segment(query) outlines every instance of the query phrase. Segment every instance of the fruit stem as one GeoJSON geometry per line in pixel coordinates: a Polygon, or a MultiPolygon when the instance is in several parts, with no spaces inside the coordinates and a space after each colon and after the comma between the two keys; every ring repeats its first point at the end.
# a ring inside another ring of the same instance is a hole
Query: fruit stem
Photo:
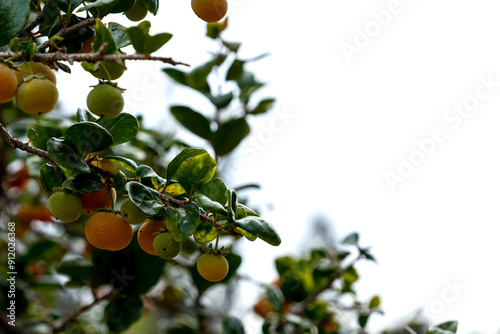
{"type": "Polygon", "coordinates": [[[216,239],[215,250],[218,250],[219,237],[220,233],[217,229],[217,235],[216,239]]]}

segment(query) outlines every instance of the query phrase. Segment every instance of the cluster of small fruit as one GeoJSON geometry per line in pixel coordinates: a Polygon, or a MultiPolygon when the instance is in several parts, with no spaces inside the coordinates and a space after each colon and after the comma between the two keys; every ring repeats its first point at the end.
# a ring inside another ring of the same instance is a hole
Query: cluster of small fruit
{"type": "MultiPolygon", "coordinates": [[[[123,201],[119,211],[111,209],[116,201],[116,194],[115,190],[104,185],[99,192],[82,194],[78,194],[62,191],[56,192],[49,197],[47,205],[51,215],[64,222],[74,222],[85,212],[93,214],[85,223],[85,235],[87,240],[93,247],[111,251],[119,251],[128,246],[132,240],[134,234],[132,225],[141,225],[137,234],[137,241],[142,250],[149,254],[154,255],[166,260],[175,258],[181,251],[182,243],[174,240],[166,228],[166,222],[161,220],[149,219],[147,215],[128,198],[123,201]]],[[[208,281],[217,282],[225,278],[229,268],[226,258],[218,252],[213,250],[207,253],[203,253],[198,259],[197,266],[200,275],[208,281]]]]}
{"type": "MultiPolygon", "coordinates": [[[[228,9],[228,5],[227,0],[191,0],[191,6],[195,14],[203,20],[207,22],[216,22],[222,19],[226,14],[228,9]]],[[[132,8],[125,12],[125,14],[129,20],[134,21],[141,21],[147,16],[148,10],[144,4],[141,0],[136,0],[132,8]]]]}

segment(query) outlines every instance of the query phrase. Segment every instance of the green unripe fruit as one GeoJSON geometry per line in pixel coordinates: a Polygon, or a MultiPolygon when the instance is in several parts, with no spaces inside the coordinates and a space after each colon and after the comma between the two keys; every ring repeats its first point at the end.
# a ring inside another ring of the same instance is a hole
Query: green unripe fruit
{"type": "Polygon", "coordinates": [[[47,205],[50,212],[53,216],[60,220],[64,222],[73,222],[79,218],[82,212],[82,204],[80,200],[77,196],[68,193],[62,192],[56,192],[49,197],[47,205]]]}
{"type": "Polygon", "coordinates": [[[128,19],[132,21],[139,21],[143,20],[146,16],[148,12],[147,8],[143,5],[142,0],[136,0],[133,6],[129,10],[125,11],[125,14],[128,19]]]}
{"type": "Polygon", "coordinates": [[[125,67],[121,64],[116,62],[108,61],[103,61],[99,62],[99,69],[95,72],[91,72],[91,74],[95,77],[99,79],[108,80],[115,80],[121,77],[125,71],[125,67]]]}
{"type": "Polygon", "coordinates": [[[110,119],[114,118],[120,114],[124,107],[124,100],[122,95],[122,91],[118,88],[110,84],[99,84],[93,88],[90,92],[87,97],[87,104],[89,111],[98,116],[103,118],[110,119]]]}
{"type": "Polygon", "coordinates": [[[161,258],[166,260],[175,258],[179,254],[182,247],[182,243],[175,241],[169,232],[164,233],[158,234],[155,238],[153,242],[153,248],[157,255],[161,258]]]}
{"type": "Polygon", "coordinates": [[[143,222],[147,219],[147,215],[129,199],[126,199],[122,204],[120,209],[121,215],[127,223],[134,225],[135,225],[139,224],[143,222]]]}

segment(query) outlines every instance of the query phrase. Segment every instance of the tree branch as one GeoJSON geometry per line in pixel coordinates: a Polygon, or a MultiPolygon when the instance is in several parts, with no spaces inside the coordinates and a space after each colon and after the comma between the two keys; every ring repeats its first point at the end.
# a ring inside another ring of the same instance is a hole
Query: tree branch
{"type": "MultiPolygon", "coordinates": [[[[57,36],[63,38],[66,36],[76,32],[79,30],[88,26],[95,25],[96,21],[96,19],[92,17],[67,28],[64,28],[59,31],[55,36],[57,36]]],[[[50,46],[50,39],[49,39],[44,42],[38,47],[38,50],[44,50],[50,46]]]]}

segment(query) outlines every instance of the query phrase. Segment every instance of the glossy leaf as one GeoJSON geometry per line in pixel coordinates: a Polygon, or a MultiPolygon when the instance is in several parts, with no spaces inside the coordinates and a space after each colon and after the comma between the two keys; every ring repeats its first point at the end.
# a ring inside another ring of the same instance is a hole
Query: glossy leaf
{"type": "Polygon", "coordinates": [[[355,232],[350,234],[341,241],[342,244],[357,245],[358,245],[359,238],[359,234],[355,232]]]}
{"type": "Polygon", "coordinates": [[[101,151],[113,145],[113,138],[109,132],[101,126],[93,122],[80,122],[69,127],[64,135],[65,139],[73,144],[77,149],[78,154],[83,158],[90,153],[101,151]]]}
{"type": "Polygon", "coordinates": [[[63,184],[66,179],[64,172],[60,167],[55,167],[48,163],[41,166],[40,171],[40,180],[41,184],[45,191],[49,193],[53,193],[55,188],[60,188],[63,184]]]}
{"type": "Polygon", "coordinates": [[[181,208],[175,208],[171,206],[167,207],[166,218],[166,225],[168,230],[171,234],[174,240],[179,242],[183,242],[187,240],[196,230],[200,222],[199,215],[199,211],[196,205],[192,203],[181,208]]]}
{"type": "Polygon", "coordinates": [[[159,5],[159,0],[142,0],[142,2],[145,8],[154,15],[156,15],[158,11],[159,5]]]}
{"type": "Polygon", "coordinates": [[[226,75],[226,80],[236,80],[240,78],[244,72],[244,67],[245,61],[239,59],[235,59],[229,69],[226,75]]]}
{"type": "Polygon", "coordinates": [[[205,150],[201,149],[194,149],[187,147],[182,150],[169,164],[167,168],[167,182],[171,182],[170,181],[173,177],[183,162],[190,158],[198,156],[207,153],[205,150]]]}
{"type": "Polygon", "coordinates": [[[115,41],[111,32],[101,21],[97,18],[95,26],[95,38],[92,44],[92,48],[94,52],[99,51],[103,44],[107,42],[106,54],[113,54],[117,52],[117,46],[115,41]]]}
{"type": "MultiPolygon", "coordinates": [[[[192,150],[186,149],[181,152],[182,156],[179,160],[186,156],[190,156],[179,164],[172,179],[176,179],[182,186],[190,196],[195,188],[197,188],[210,181],[214,175],[217,165],[214,159],[204,150],[192,150]]],[[[170,166],[174,161],[167,167],[170,168],[170,166]]],[[[176,165],[179,161],[175,161],[176,165]]]]}
{"type": "Polygon", "coordinates": [[[187,80],[186,77],[187,76],[186,73],[174,68],[166,68],[162,70],[171,78],[178,83],[182,84],[183,85],[188,86],[187,80]]]}
{"type": "Polygon", "coordinates": [[[244,218],[248,216],[254,216],[259,217],[259,215],[257,212],[250,208],[242,204],[238,203],[238,205],[236,211],[236,219],[244,218]]]}
{"type": "Polygon", "coordinates": [[[132,160],[124,157],[118,156],[109,155],[102,158],[104,160],[109,160],[123,167],[127,170],[131,172],[136,173],[135,172],[137,168],[137,164],[132,160]]]}
{"type": "Polygon", "coordinates": [[[128,193],[129,197],[134,204],[147,214],[153,216],[157,215],[164,210],[164,205],[160,197],[159,193],[147,187],[140,183],[133,181],[128,182],[125,188],[128,193]]]}
{"type": "Polygon", "coordinates": [[[235,191],[232,189],[230,189],[226,191],[227,203],[227,209],[228,215],[227,213],[228,222],[232,224],[236,223],[235,222],[237,209],[238,202],[237,199],[237,195],[235,191]]]}
{"type": "Polygon", "coordinates": [[[212,133],[210,125],[210,121],[206,118],[201,113],[197,112],[190,108],[185,106],[172,106],[170,110],[173,116],[187,129],[193,133],[205,139],[210,139],[212,133]]]}
{"type": "Polygon", "coordinates": [[[113,177],[112,187],[116,189],[117,191],[121,191],[125,190],[125,187],[128,181],[126,176],[121,170],[116,173],[114,179],[113,177]]]}
{"type": "Polygon", "coordinates": [[[60,12],[59,7],[56,0],[51,0],[45,4],[42,11],[41,22],[40,20],[39,30],[43,35],[47,35],[49,31],[51,26],[55,23],[56,19],[58,19],[60,12]]]}
{"type": "Polygon", "coordinates": [[[94,122],[96,119],[88,110],[80,108],[78,108],[76,116],[78,122],[94,122]]]}
{"type": "Polygon", "coordinates": [[[228,213],[226,209],[225,209],[223,205],[216,201],[214,201],[201,193],[196,193],[192,198],[194,202],[195,202],[202,208],[206,211],[208,211],[212,213],[217,213],[225,215],[229,214],[228,213]]]}
{"type": "Polygon", "coordinates": [[[71,176],[64,182],[62,186],[66,189],[86,193],[92,193],[97,192],[101,190],[103,186],[99,176],[96,174],[91,173],[91,174],[86,173],[84,174],[79,173],[71,176]]]}
{"type": "Polygon", "coordinates": [[[207,222],[201,221],[200,222],[196,230],[193,234],[193,236],[196,242],[202,244],[207,244],[211,242],[216,239],[217,235],[217,230],[214,225],[207,222]]]}
{"type": "Polygon", "coordinates": [[[213,146],[218,156],[222,156],[227,154],[233,151],[250,132],[250,128],[245,118],[235,118],[237,119],[232,119],[220,125],[219,128],[215,134],[213,141],[213,146]]]}
{"type": "Polygon", "coordinates": [[[234,97],[233,93],[229,91],[229,93],[222,95],[218,96],[214,96],[210,95],[208,96],[210,100],[214,105],[217,109],[222,109],[228,106],[232,101],[234,97]]]}
{"type": "Polygon", "coordinates": [[[55,1],[61,10],[68,14],[74,11],[84,0],[55,0],[55,1]]]}
{"type": "Polygon", "coordinates": [[[29,8],[30,4],[30,0],[2,0],[0,3],[0,46],[7,45],[11,39],[19,35],[23,30],[27,24],[30,12],[29,8]]]}
{"type": "Polygon", "coordinates": [[[222,333],[225,334],[245,334],[245,330],[244,329],[243,324],[240,319],[234,316],[233,316],[228,315],[224,317],[222,324],[222,333]]]}
{"type": "Polygon", "coordinates": [[[83,161],[77,151],[76,147],[70,142],[64,139],[52,138],[47,141],[47,150],[50,158],[58,164],[63,167],[69,169],[79,172],[90,173],[90,169],[88,165],[83,161]]]}
{"type": "Polygon", "coordinates": [[[245,230],[261,239],[266,242],[274,246],[278,246],[281,242],[280,236],[273,226],[269,223],[261,218],[252,216],[249,216],[241,219],[235,220],[235,225],[245,230]]]}
{"type": "Polygon", "coordinates": [[[129,295],[119,294],[114,297],[106,307],[104,316],[106,320],[106,323],[110,332],[122,332],[128,328],[141,317],[144,308],[144,304],[140,296],[136,295],[129,295]]]}
{"type": "Polygon", "coordinates": [[[137,119],[133,115],[126,113],[121,113],[120,115],[112,119],[99,119],[98,124],[105,128],[109,132],[113,138],[113,146],[125,143],[135,138],[137,134],[139,129],[139,125],[137,119]]]}
{"type": "Polygon", "coordinates": [[[210,61],[195,68],[187,75],[186,80],[189,86],[201,92],[206,93],[210,93],[210,88],[208,83],[207,78],[210,73],[215,65],[215,60],[210,61]]]}
{"type": "Polygon", "coordinates": [[[131,43],[126,33],[126,27],[118,23],[114,22],[110,22],[108,25],[108,29],[110,32],[116,45],[116,48],[119,49],[127,46],[131,44],[131,43]]]}
{"type": "Polygon", "coordinates": [[[427,330],[427,334],[453,334],[457,332],[458,326],[458,322],[456,321],[449,321],[437,325],[432,327],[427,330]]]}
{"type": "MultiPolygon", "coordinates": [[[[83,43],[93,37],[95,33],[94,26],[88,26],[83,28],[82,28],[75,32],[65,36],[62,41],[57,43],[58,47],[66,47],[68,53],[75,53],[79,52],[82,48],[83,43]]],[[[54,24],[51,28],[48,35],[50,38],[57,34],[62,28],[61,20],[56,20],[54,24]]],[[[67,28],[78,24],[85,19],[79,17],[75,15],[71,15],[67,28]]]]}
{"type": "Polygon", "coordinates": [[[168,33],[161,33],[153,36],[149,35],[149,30],[151,26],[150,21],[142,21],[138,26],[129,28],[126,30],[128,37],[137,53],[145,54],[149,54],[153,53],[158,50],[171,39],[172,35],[168,33]]]}
{"type": "Polygon", "coordinates": [[[203,194],[212,200],[217,202],[223,205],[226,205],[227,201],[226,193],[227,189],[226,185],[223,182],[220,178],[215,177],[200,188],[199,193],[203,194]]]}
{"type": "Polygon", "coordinates": [[[250,113],[254,115],[266,113],[268,111],[274,106],[275,101],[276,100],[271,98],[269,99],[265,99],[260,101],[256,108],[251,111],[250,113]]]}

